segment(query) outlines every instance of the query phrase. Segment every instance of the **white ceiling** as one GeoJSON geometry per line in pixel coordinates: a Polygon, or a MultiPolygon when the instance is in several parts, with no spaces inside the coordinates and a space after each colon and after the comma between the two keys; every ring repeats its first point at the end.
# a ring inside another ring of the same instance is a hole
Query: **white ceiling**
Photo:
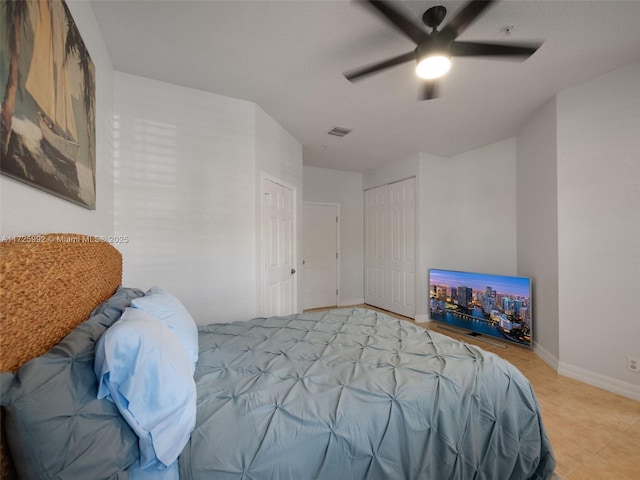
{"type": "MultiPolygon", "coordinates": [[[[454,58],[451,72],[441,81],[440,99],[417,102],[418,81],[409,62],[352,84],[341,73],[412,50],[415,46],[407,38],[365,8],[347,0],[173,1],[93,0],[93,8],[116,70],[188,87],[255,102],[303,144],[304,164],[360,172],[420,151],[447,157],[514,136],[535,111],[557,92],[640,59],[640,0],[506,0],[491,7],[458,38],[464,40],[492,41],[544,41],[542,47],[525,62],[501,61],[473,58],[454,58]],[[354,130],[342,139],[327,134],[336,125],[354,130]],[[502,30],[507,25],[514,26],[510,36],[502,30]]],[[[445,5],[449,11],[443,25],[467,2],[428,0],[397,2],[419,22],[424,10],[434,5],[445,5]]]]}

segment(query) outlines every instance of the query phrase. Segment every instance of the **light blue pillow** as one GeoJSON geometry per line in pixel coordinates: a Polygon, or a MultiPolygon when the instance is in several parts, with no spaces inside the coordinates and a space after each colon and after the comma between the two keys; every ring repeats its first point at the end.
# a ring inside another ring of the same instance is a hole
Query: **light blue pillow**
{"type": "Polygon", "coordinates": [[[142,469],[155,469],[169,466],[175,462],[188,440],[195,425],[196,413],[196,388],[192,373],[192,363],[179,340],[170,328],[149,314],[139,309],[127,308],[119,321],[106,331],[96,346],[94,370],[98,380],[98,398],[106,398],[115,404],[123,417],[139,437],[140,465],[142,469]]]}
{"type": "Polygon", "coordinates": [[[179,475],[179,470],[178,459],[174,463],[167,467],[162,466],[159,468],[147,468],[145,469],[141,468],[139,462],[127,470],[129,476],[128,480],[180,480],[179,475]]]}
{"type": "Polygon", "coordinates": [[[172,294],[157,286],[151,288],[143,297],[135,299],[132,303],[132,307],[143,310],[165,323],[177,336],[187,351],[194,365],[197,363],[199,351],[197,327],[194,320],[179,299],[172,294]]]}

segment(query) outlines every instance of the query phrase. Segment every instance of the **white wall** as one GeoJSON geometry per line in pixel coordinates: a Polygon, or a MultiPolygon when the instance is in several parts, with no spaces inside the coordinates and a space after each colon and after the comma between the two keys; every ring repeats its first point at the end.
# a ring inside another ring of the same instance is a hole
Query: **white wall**
{"type": "Polygon", "coordinates": [[[559,354],[558,277],[557,147],[556,130],[556,101],[554,97],[538,111],[517,136],[517,255],[518,275],[532,278],[533,286],[533,339],[535,351],[556,369],[559,354]]]}
{"type": "Polygon", "coordinates": [[[0,233],[7,236],[25,234],[54,232],[79,233],[102,236],[107,236],[113,233],[114,209],[113,168],[113,67],[89,2],[69,1],[68,5],[80,33],[95,66],[96,104],[96,210],[90,210],[5,176],[0,176],[0,233]]]}
{"type": "Polygon", "coordinates": [[[441,234],[445,233],[438,228],[438,221],[443,204],[441,197],[442,182],[447,176],[447,164],[450,160],[446,158],[425,153],[421,153],[419,157],[417,184],[417,213],[418,219],[416,230],[418,237],[416,243],[417,248],[416,283],[416,322],[429,322],[428,291],[428,268],[437,268],[442,259],[439,247],[441,243],[441,234]]]}
{"type": "Polygon", "coordinates": [[[361,174],[308,166],[304,166],[304,201],[317,202],[336,203],[340,205],[340,282],[339,305],[349,305],[360,304],[364,302],[364,208],[363,175],[361,174]]]}
{"type": "Polygon", "coordinates": [[[640,291],[640,61],[557,94],[558,188],[558,215],[560,372],[640,400],[640,375],[626,370],[627,355],[640,356],[640,320],[638,304],[640,291]]]}
{"type": "Polygon", "coordinates": [[[516,197],[515,174],[515,138],[488,145],[450,158],[445,158],[422,154],[420,159],[419,192],[419,252],[418,279],[417,320],[426,321],[428,316],[428,285],[427,272],[429,268],[436,268],[506,275],[516,275],[516,197]]]}
{"type": "Polygon", "coordinates": [[[417,177],[419,169],[420,154],[415,154],[403,159],[389,163],[374,169],[369,170],[364,174],[363,181],[363,189],[365,190],[413,177],[417,177]]]}
{"type": "Polygon", "coordinates": [[[256,316],[256,283],[255,104],[121,73],[115,73],[116,142],[115,147],[116,207],[116,233],[129,236],[129,242],[121,247],[124,257],[124,284],[145,289],[158,284],[175,293],[185,304],[198,323],[245,320],[256,316]]]}
{"type": "MultiPolygon", "coordinates": [[[[117,234],[129,236],[129,242],[122,247],[124,258],[124,284],[145,289],[158,284],[174,292],[184,303],[199,324],[245,320],[258,316],[261,310],[261,263],[260,180],[264,174],[279,180],[296,189],[298,218],[302,211],[302,146],[297,141],[261,109],[253,103],[116,72],[115,79],[115,162],[116,196],[115,222],[117,234]]],[[[298,219],[298,253],[301,245],[301,223],[298,219]]]]}
{"type": "Polygon", "coordinates": [[[430,244],[436,249],[437,259],[428,267],[506,275],[517,274],[516,259],[516,201],[515,160],[516,152],[515,139],[508,139],[443,160],[436,178],[431,180],[431,202],[428,213],[423,213],[423,221],[430,223],[429,234],[433,239],[430,244]]]}

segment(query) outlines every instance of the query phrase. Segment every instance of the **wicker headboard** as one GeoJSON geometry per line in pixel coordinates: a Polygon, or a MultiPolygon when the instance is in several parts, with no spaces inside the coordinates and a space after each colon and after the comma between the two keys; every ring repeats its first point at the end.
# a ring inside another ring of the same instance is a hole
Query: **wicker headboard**
{"type": "MultiPolygon", "coordinates": [[[[73,234],[48,234],[17,237],[0,243],[0,372],[14,371],[27,361],[44,353],[55,345],[74,328],[88,317],[94,308],[112,295],[121,283],[122,275],[122,258],[120,253],[111,245],[92,236],[73,234]]],[[[10,478],[8,460],[3,440],[0,470],[2,478],[10,478]]]]}
{"type": "Polygon", "coordinates": [[[113,294],[121,283],[122,271],[122,258],[120,253],[108,243],[91,236],[72,234],[49,234],[21,237],[0,243],[0,371],[14,371],[27,361],[46,352],[87,317],[95,307],[113,294]]]}

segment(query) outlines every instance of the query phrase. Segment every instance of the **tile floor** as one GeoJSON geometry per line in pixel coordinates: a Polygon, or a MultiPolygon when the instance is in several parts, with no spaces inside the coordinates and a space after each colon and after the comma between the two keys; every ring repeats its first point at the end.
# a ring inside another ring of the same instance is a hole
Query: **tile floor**
{"type": "MultiPolygon", "coordinates": [[[[640,402],[623,397],[558,374],[533,352],[525,348],[510,345],[506,349],[440,328],[435,327],[435,331],[472,344],[503,357],[517,367],[532,383],[541,407],[544,423],[551,441],[557,463],[556,476],[566,480],[640,480],[640,402]]],[[[416,323],[411,319],[388,312],[384,312],[394,317],[414,323],[422,327],[428,325],[416,323]]],[[[358,307],[373,308],[359,304],[358,307]]],[[[314,309],[320,311],[327,309],[314,309]]]]}

